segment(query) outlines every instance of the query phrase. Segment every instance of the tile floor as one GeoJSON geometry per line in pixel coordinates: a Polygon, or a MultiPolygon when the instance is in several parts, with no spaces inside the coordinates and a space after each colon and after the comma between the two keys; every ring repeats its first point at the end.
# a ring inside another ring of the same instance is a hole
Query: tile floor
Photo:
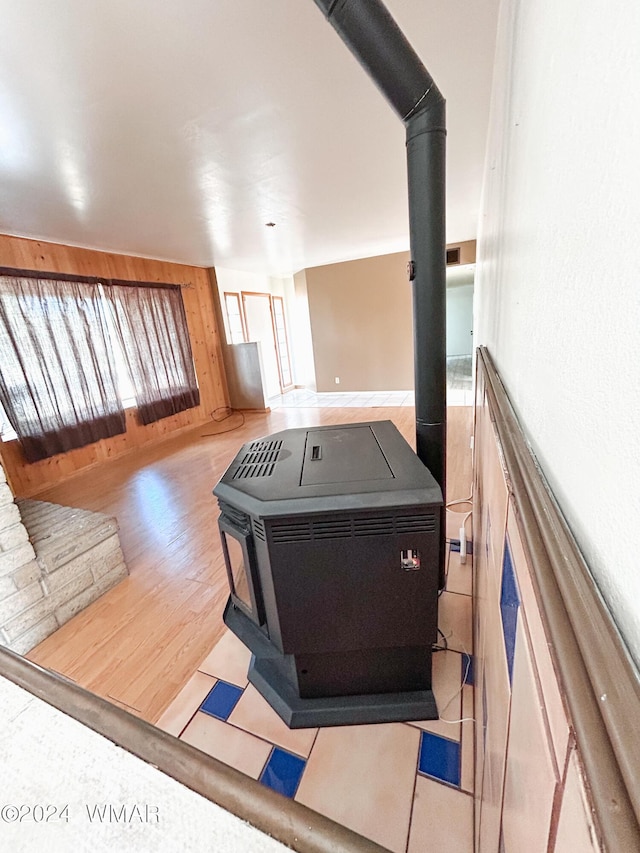
{"type": "Polygon", "coordinates": [[[303,388],[297,388],[282,394],[269,398],[268,402],[271,409],[280,408],[312,408],[325,407],[330,408],[353,407],[414,406],[414,391],[352,392],[319,393],[303,388]]]}
{"type": "MultiPolygon", "coordinates": [[[[230,631],[225,634],[159,720],[158,726],[288,797],[292,797],[396,853],[420,853],[431,849],[440,853],[471,853],[473,846],[473,783],[474,775],[473,670],[471,618],[472,569],[470,555],[462,566],[456,541],[447,542],[447,583],[439,603],[439,627],[447,641],[447,649],[433,654],[433,685],[440,714],[440,720],[399,723],[290,730],[246,678],[251,654],[230,631]]],[[[460,529],[456,514],[451,514],[449,530],[460,529]]]]}
{"type": "MultiPolygon", "coordinates": [[[[271,409],[284,408],[365,407],[414,406],[414,391],[342,392],[319,393],[303,388],[297,388],[269,399],[268,404],[271,409]]],[[[472,387],[472,360],[470,356],[447,357],[447,405],[473,406],[474,402],[472,387]]]]}

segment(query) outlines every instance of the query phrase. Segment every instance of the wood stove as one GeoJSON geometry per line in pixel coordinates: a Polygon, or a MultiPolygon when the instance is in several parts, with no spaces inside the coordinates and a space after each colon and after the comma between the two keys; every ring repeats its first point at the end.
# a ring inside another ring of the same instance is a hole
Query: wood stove
{"type": "Polygon", "coordinates": [[[434,718],[438,716],[431,686],[431,648],[436,639],[438,580],[442,495],[439,486],[390,421],[373,421],[365,423],[286,430],[244,445],[215,488],[220,508],[219,524],[231,593],[224,615],[225,623],[253,652],[248,678],[291,728],[434,718]]]}

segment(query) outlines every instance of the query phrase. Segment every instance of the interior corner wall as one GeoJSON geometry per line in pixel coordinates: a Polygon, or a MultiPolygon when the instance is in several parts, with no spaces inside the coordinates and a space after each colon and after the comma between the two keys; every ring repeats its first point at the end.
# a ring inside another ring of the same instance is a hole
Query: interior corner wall
{"type": "Polygon", "coordinates": [[[580,0],[503,0],[499,25],[475,283],[475,342],[488,347],[536,456],[637,664],[640,660],[640,582],[636,550],[640,525],[640,455],[638,448],[640,397],[637,350],[640,333],[640,283],[632,252],[640,232],[640,93],[634,82],[640,79],[640,52],[637,48],[640,14],[638,0],[590,4],[588,10],[580,0]]]}
{"type": "Polygon", "coordinates": [[[408,390],[413,388],[412,290],[406,274],[406,267],[409,256],[407,252],[386,255],[310,268],[305,270],[317,388],[318,392],[337,391],[365,391],[408,390]],[[339,377],[341,383],[335,384],[335,377],[339,377]]]}
{"type": "Polygon", "coordinates": [[[292,357],[295,385],[317,391],[314,358],[309,311],[308,295],[305,270],[301,270],[293,276],[293,295],[287,302],[289,309],[293,306],[292,315],[292,321],[289,326],[291,337],[292,357]]]}

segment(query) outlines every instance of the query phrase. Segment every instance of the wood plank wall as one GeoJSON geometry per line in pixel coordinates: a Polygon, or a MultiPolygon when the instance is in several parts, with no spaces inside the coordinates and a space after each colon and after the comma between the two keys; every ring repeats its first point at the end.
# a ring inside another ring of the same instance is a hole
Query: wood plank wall
{"type": "Polygon", "coordinates": [[[145,426],[137,422],[135,410],[127,410],[127,430],[124,434],[31,464],[26,462],[17,441],[0,443],[0,454],[10,485],[17,496],[28,497],[67,479],[82,470],[102,464],[108,460],[158,442],[166,437],[209,421],[214,410],[229,403],[222,358],[220,334],[214,311],[213,295],[206,269],[173,263],[91,250],[4,235],[0,235],[0,266],[91,276],[101,276],[128,280],[188,284],[182,291],[201,398],[200,406],[145,426]]]}

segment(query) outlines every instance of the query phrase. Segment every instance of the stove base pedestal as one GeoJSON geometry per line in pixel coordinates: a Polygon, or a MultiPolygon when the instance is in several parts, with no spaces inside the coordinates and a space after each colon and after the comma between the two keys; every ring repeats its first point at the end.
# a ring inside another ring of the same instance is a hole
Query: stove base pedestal
{"type": "Polygon", "coordinates": [[[301,697],[291,678],[291,656],[282,655],[257,626],[229,600],[224,613],[225,624],[238,636],[251,651],[253,655],[248,674],[249,680],[291,729],[321,726],[347,725],[437,719],[438,713],[433,691],[428,689],[305,698],[301,697]]]}

